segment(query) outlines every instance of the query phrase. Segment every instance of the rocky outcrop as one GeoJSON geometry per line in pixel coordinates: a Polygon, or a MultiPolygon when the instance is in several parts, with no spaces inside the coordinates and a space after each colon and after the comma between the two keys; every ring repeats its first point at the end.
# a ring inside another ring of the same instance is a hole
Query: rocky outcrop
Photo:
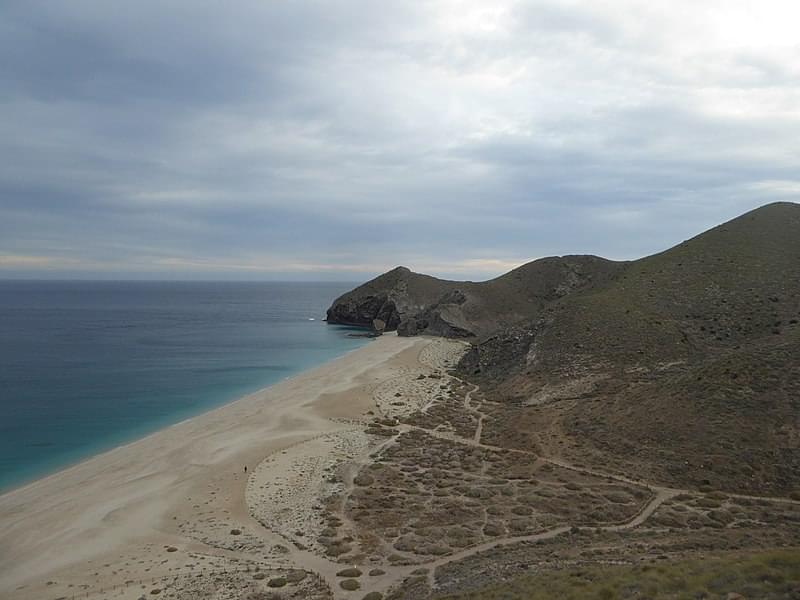
{"type": "Polygon", "coordinates": [[[415,315],[408,317],[401,322],[397,329],[399,336],[411,336],[423,333],[451,338],[466,338],[475,337],[474,327],[461,308],[467,301],[466,295],[458,289],[447,293],[437,302],[432,306],[415,315]]]}
{"type": "Polygon", "coordinates": [[[401,317],[393,300],[387,294],[369,295],[361,297],[353,297],[338,301],[327,311],[327,322],[366,327],[371,327],[374,321],[379,320],[385,324],[384,329],[390,331],[395,330],[401,321],[401,317]]]}
{"type": "Polygon", "coordinates": [[[525,366],[525,358],[528,354],[536,336],[534,329],[530,327],[521,327],[506,330],[498,333],[479,343],[473,344],[470,349],[462,358],[458,366],[458,371],[464,376],[485,384],[509,378],[510,373],[522,370],[525,366]]]}
{"type": "Polygon", "coordinates": [[[466,322],[455,315],[446,315],[443,319],[428,311],[441,305],[443,311],[448,306],[466,302],[466,296],[453,289],[457,282],[442,281],[432,277],[415,273],[404,267],[398,267],[337,298],[327,312],[327,322],[373,328],[375,320],[383,322],[385,331],[398,330],[415,335],[427,329],[430,324],[439,324],[438,329],[444,336],[451,328],[453,333],[466,322]]]}

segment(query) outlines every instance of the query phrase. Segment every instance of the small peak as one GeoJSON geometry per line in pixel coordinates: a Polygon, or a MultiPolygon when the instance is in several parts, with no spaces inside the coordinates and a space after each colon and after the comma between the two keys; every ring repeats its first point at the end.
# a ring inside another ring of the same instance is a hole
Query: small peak
{"type": "Polygon", "coordinates": [[[800,203],[782,201],[778,201],[762,205],[734,218],[727,222],[720,225],[716,229],[735,223],[751,221],[756,218],[762,218],[776,222],[785,219],[787,223],[790,223],[800,216],[800,203]]]}
{"type": "Polygon", "coordinates": [[[381,281],[404,281],[413,273],[406,267],[402,266],[398,266],[388,271],[387,271],[376,277],[376,280],[381,281]]]}
{"type": "Polygon", "coordinates": [[[800,205],[799,203],[784,201],[777,201],[775,202],[769,203],[761,206],[749,212],[751,213],[749,214],[765,212],[768,212],[785,209],[796,210],[800,209],[800,205]]]}

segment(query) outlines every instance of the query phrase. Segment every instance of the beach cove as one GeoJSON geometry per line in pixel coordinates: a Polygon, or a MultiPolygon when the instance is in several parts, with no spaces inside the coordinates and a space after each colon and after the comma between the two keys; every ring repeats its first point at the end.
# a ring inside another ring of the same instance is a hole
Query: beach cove
{"type": "Polygon", "coordinates": [[[138,598],[179,573],[200,570],[201,554],[208,569],[233,570],[248,560],[291,569],[308,569],[330,579],[337,565],[310,551],[300,551],[279,534],[265,528],[252,516],[277,504],[247,507],[248,482],[263,475],[262,464],[270,458],[292,456],[270,472],[273,477],[298,477],[296,465],[367,448],[315,449],[304,442],[344,433],[333,445],[358,446],[367,422],[360,420],[376,410],[375,390],[390,380],[396,386],[420,368],[418,357],[422,349],[436,341],[425,338],[400,338],[392,333],[335,360],[222,407],[167,428],[138,441],[110,451],[0,497],[0,595],[11,598],[102,597],[138,598]]]}

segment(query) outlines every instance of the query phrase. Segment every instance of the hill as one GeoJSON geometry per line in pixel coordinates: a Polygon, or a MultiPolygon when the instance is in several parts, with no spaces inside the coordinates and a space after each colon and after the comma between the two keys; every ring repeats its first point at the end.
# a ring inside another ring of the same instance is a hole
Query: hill
{"type": "Polygon", "coordinates": [[[459,365],[460,376],[477,384],[496,407],[484,424],[484,436],[496,446],[539,451],[592,465],[612,466],[621,473],[689,487],[710,487],[732,491],[784,494],[800,488],[800,249],[800,204],[776,203],[754,210],[661,253],[624,264],[590,256],[571,256],[534,261],[491,281],[480,283],[444,281],[398,268],[344,295],[329,309],[328,320],[366,325],[377,316],[404,335],[418,333],[470,338],[474,345],[459,365]]]}
{"type": "Polygon", "coordinates": [[[477,381],[520,411],[495,423],[497,437],[505,437],[503,420],[520,432],[522,444],[549,444],[549,450],[594,463],[615,464],[618,469],[670,483],[743,491],[789,492],[800,484],[800,426],[800,372],[796,358],[800,353],[800,205],[781,203],[757,209],[660,254],[633,262],[605,287],[556,301],[545,309],[545,317],[516,331],[502,333],[476,347],[461,366],[477,381]],[[537,424],[544,421],[554,424],[543,436],[537,424]],[[553,426],[561,432],[553,437],[553,426]]]}
{"type": "Polygon", "coordinates": [[[426,334],[480,339],[502,329],[537,317],[549,303],[580,290],[587,290],[606,283],[624,268],[625,263],[619,263],[592,256],[547,257],[529,263],[488,282],[450,281],[412,272],[408,268],[400,266],[337,298],[327,312],[327,322],[371,327],[374,319],[385,321],[387,331],[398,330],[401,335],[426,334]]]}

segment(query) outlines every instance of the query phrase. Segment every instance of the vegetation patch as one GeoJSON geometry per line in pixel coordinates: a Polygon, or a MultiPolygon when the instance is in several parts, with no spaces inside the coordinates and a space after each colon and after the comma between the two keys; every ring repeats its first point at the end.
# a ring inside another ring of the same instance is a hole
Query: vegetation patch
{"type": "Polygon", "coordinates": [[[541,572],[460,594],[436,597],[445,600],[549,600],[556,598],[567,600],[620,600],[648,598],[652,600],[693,600],[698,598],[723,599],[739,594],[745,598],[774,600],[797,597],[800,592],[800,550],[793,549],[745,555],[729,555],[719,558],[630,566],[599,566],[569,570],[541,572]]]}

